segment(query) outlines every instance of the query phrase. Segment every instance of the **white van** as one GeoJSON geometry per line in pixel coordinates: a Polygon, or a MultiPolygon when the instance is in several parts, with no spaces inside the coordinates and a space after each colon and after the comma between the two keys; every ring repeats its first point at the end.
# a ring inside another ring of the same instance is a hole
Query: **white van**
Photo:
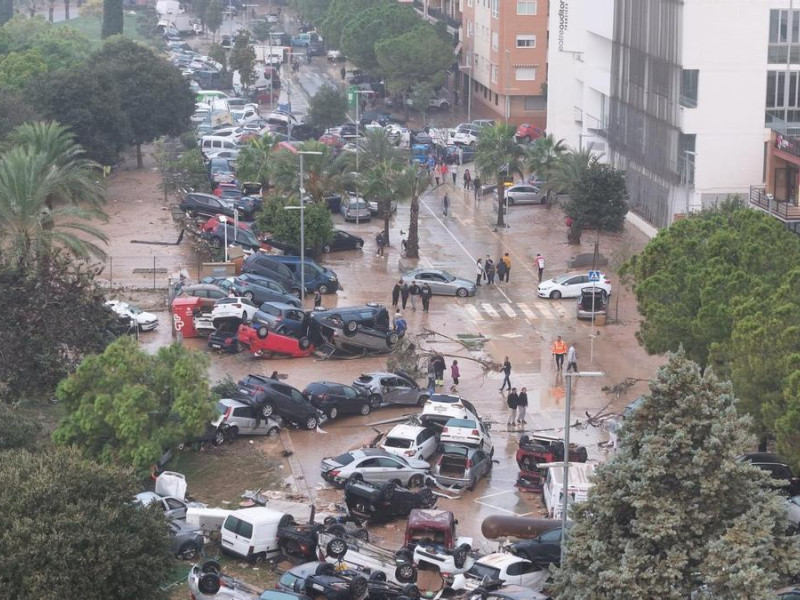
{"type": "MultiPolygon", "coordinates": [[[[561,519],[563,504],[563,484],[564,462],[544,463],[536,465],[539,469],[548,468],[548,474],[542,491],[549,518],[556,519],[561,519]]],[[[591,478],[593,474],[593,465],[582,463],[571,463],[569,467],[568,494],[568,504],[586,501],[590,489],[593,485],[591,478]]]]}
{"type": "Polygon", "coordinates": [[[222,91],[212,90],[202,90],[197,93],[196,98],[196,102],[200,102],[205,103],[215,99],[226,99],[230,96],[222,91]]]}
{"type": "Polygon", "coordinates": [[[239,146],[234,138],[215,136],[204,136],[201,141],[201,153],[206,154],[223,150],[238,150],[239,146]]]}
{"type": "Polygon", "coordinates": [[[260,562],[280,554],[277,539],[277,531],[279,526],[288,524],[294,519],[288,514],[265,507],[254,507],[234,511],[226,517],[222,525],[221,540],[221,548],[224,553],[231,554],[255,562],[260,562]]]}

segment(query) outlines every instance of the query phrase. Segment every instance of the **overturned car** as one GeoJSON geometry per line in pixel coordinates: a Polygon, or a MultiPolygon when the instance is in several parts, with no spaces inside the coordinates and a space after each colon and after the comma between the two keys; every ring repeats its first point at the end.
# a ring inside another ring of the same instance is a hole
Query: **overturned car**
{"type": "Polygon", "coordinates": [[[385,307],[374,303],[369,303],[363,306],[349,307],[340,307],[327,310],[319,310],[312,312],[309,327],[309,337],[312,344],[318,348],[328,346],[334,351],[348,354],[389,353],[399,340],[399,336],[392,328],[388,311],[385,307]]]}

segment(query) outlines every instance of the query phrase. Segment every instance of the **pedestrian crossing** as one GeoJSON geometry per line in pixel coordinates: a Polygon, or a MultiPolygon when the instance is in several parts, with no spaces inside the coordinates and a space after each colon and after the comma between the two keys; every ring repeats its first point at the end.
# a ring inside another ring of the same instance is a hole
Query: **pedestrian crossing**
{"type": "Polygon", "coordinates": [[[476,322],[499,319],[526,319],[530,321],[556,321],[567,315],[565,309],[557,304],[545,304],[532,307],[524,303],[514,303],[500,302],[496,304],[490,303],[462,304],[463,308],[472,320],[476,322]]]}

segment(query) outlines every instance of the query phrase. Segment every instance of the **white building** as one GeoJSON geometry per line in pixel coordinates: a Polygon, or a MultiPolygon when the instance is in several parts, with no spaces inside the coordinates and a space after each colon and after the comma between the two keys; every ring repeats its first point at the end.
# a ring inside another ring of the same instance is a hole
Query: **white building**
{"type": "Polygon", "coordinates": [[[731,194],[751,195],[751,187],[766,183],[766,191],[796,206],[799,169],[788,161],[773,171],[766,166],[772,128],[791,134],[800,130],[800,0],[551,0],[548,87],[548,131],[576,148],[589,148],[603,155],[603,159],[626,171],[632,210],[659,228],[670,224],[677,215],[711,205],[731,194]]]}

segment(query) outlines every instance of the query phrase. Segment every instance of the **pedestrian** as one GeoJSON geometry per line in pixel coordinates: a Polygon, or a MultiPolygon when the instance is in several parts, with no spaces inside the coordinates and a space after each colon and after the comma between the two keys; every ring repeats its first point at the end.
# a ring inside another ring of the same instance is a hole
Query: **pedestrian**
{"type": "Polygon", "coordinates": [[[465,169],[462,177],[463,183],[463,189],[466,191],[470,189],[471,187],[472,180],[471,179],[471,174],[469,169],[465,169]]]}
{"type": "Polygon", "coordinates": [[[398,304],[403,283],[402,279],[397,282],[393,288],[392,293],[392,308],[396,308],[398,304]]]}
{"type": "Polygon", "coordinates": [[[312,61],[312,55],[307,51],[306,55],[307,63],[308,64],[310,65],[312,61]]]}
{"type": "Polygon", "coordinates": [[[458,170],[457,166],[453,166],[452,170],[451,168],[451,173],[453,185],[455,187],[457,183],[458,170]]]}
{"type": "Polygon", "coordinates": [[[510,273],[511,265],[511,259],[510,255],[507,251],[503,256],[502,261],[505,265],[505,282],[509,282],[510,273]]]}
{"type": "Polygon", "coordinates": [[[490,257],[488,254],[485,256],[484,263],[484,281],[488,281],[488,276],[487,272],[486,272],[490,263],[492,262],[490,257]]]}
{"type": "Polygon", "coordinates": [[[463,148],[460,144],[457,149],[457,152],[458,164],[461,165],[463,164],[463,148]]]}
{"type": "Polygon", "coordinates": [[[385,230],[378,233],[375,239],[376,240],[376,244],[378,248],[377,252],[377,256],[384,256],[384,252],[386,237],[385,230]]]}
{"type": "Polygon", "coordinates": [[[444,386],[444,372],[446,368],[445,358],[440,354],[437,353],[434,358],[434,365],[436,381],[436,386],[444,386]]]}
{"type": "Polygon", "coordinates": [[[443,198],[442,203],[443,216],[446,218],[448,217],[450,202],[449,197],[446,192],[443,198]]]}
{"type": "Polygon", "coordinates": [[[477,174],[473,181],[474,199],[478,202],[481,198],[480,190],[481,188],[481,182],[480,178],[477,174]]]}
{"type": "Polygon", "coordinates": [[[434,165],[434,176],[437,188],[440,184],[441,172],[441,168],[439,164],[434,165]]]}
{"type": "Polygon", "coordinates": [[[451,376],[453,381],[453,385],[451,388],[451,392],[457,392],[457,387],[456,387],[459,383],[460,371],[458,365],[458,361],[454,360],[451,366],[451,376]]]}
{"type": "Polygon", "coordinates": [[[346,78],[346,68],[343,66],[340,70],[340,75],[342,80],[345,80],[346,78]]]}
{"type": "Polygon", "coordinates": [[[506,274],[506,264],[502,258],[497,261],[496,266],[496,270],[498,278],[498,283],[503,282],[506,274]]]}
{"type": "Polygon", "coordinates": [[[476,285],[481,287],[481,281],[484,274],[484,269],[482,259],[478,257],[476,267],[476,285]]]}
{"type": "Polygon", "coordinates": [[[427,370],[428,382],[428,388],[429,396],[432,396],[435,392],[435,382],[436,384],[435,375],[435,371],[434,362],[433,358],[429,361],[427,370]]]}
{"type": "Polygon", "coordinates": [[[459,95],[457,90],[454,90],[454,106],[458,106],[459,100],[459,95]]]}
{"type": "Polygon", "coordinates": [[[404,282],[401,289],[402,307],[405,311],[408,300],[409,294],[409,288],[408,283],[404,282]]]}
{"type": "Polygon", "coordinates": [[[449,171],[449,167],[445,161],[442,161],[441,167],[441,171],[442,183],[445,184],[447,183],[447,179],[449,171]]]}
{"type": "Polygon", "coordinates": [[[270,379],[275,380],[279,380],[279,374],[277,370],[274,370],[270,377],[270,379]]]}
{"type": "Polygon", "coordinates": [[[496,272],[496,267],[494,263],[491,259],[487,259],[485,263],[485,269],[487,276],[487,285],[494,285],[494,281],[496,272]]]}
{"type": "Polygon", "coordinates": [[[566,371],[568,372],[573,371],[577,373],[578,372],[577,361],[577,354],[573,343],[571,343],[568,350],[567,355],[567,367],[566,371]]]}
{"type": "Polygon", "coordinates": [[[314,295],[314,308],[317,308],[321,306],[322,301],[322,297],[319,289],[316,289],[314,295]]]}
{"type": "Polygon", "coordinates": [[[430,300],[432,296],[432,290],[427,282],[425,283],[422,288],[421,292],[421,296],[423,308],[423,312],[429,312],[430,300]]]}
{"type": "Polygon", "coordinates": [[[526,410],[528,405],[527,388],[523,387],[518,395],[517,405],[518,407],[517,424],[525,424],[527,423],[525,419],[526,414],[526,410]]]}
{"type": "Polygon", "coordinates": [[[507,426],[512,427],[514,426],[516,419],[516,413],[518,401],[518,396],[515,388],[511,388],[506,400],[507,406],[509,410],[509,413],[507,421],[507,426]]]}
{"type": "Polygon", "coordinates": [[[535,264],[537,268],[538,272],[538,280],[540,284],[542,281],[545,264],[545,260],[543,256],[538,252],[535,259],[535,264]]]}
{"type": "Polygon", "coordinates": [[[510,380],[510,375],[512,368],[511,364],[509,360],[508,356],[506,356],[501,369],[504,375],[504,378],[500,390],[502,393],[507,383],[509,391],[512,388],[510,380]]]}
{"type": "Polygon", "coordinates": [[[411,302],[412,311],[416,311],[416,304],[417,296],[421,295],[421,290],[418,284],[414,280],[409,287],[409,294],[411,302]]]}
{"type": "Polygon", "coordinates": [[[394,331],[397,333],[398,337],[403,337],[407,329],[407,323],[399,308],[395,310],[394,325],[394,331]]]}
{"type": "Polygon", "coordinates": [[[554,355],[556,366],[556,370],[560,372],[563,368],[564,359],[567,352],[567,344],[563,341],[561,336],[558,336],[552,347],[552,354],[554,355]]]}

